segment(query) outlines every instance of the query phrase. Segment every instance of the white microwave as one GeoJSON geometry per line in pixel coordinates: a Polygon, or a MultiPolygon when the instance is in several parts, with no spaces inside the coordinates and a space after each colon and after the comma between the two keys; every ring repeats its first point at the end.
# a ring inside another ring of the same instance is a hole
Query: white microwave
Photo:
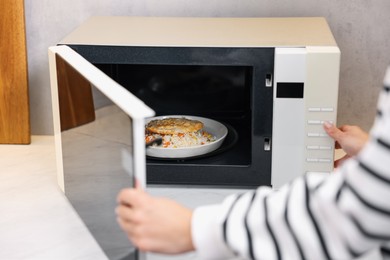
{"type": "Polygon", "coordinates": [[[115,223],[114,211],[116,194],[122,187],[131,186],[135,175],[145,185],[173,185],[246,188],[268,185],[276,189],[293,178],[311,172],[325,174],[331,172],[333,167],[334,141],[327,136],[322,127],[324,121],[336,122],[337,112],[340,51],[324,18],[159,18],[145,17],[93,17],[67,36],[56,46],[49,48],[49,56],[59,184],[108,256],[114,260],[128,252],[128,242],[115,223]],[[149,117],[167,115],[196,116],[214,120],[225,126],[228,134],[219,148],[206,154],[182,158],[173,158],[146,156],[144,133],[145,120],[149,117]],[[102,224],[108,228],[104,230],[93,230],[102,224]],[[106,220],[114,220],[107,225],[106,220]]]}

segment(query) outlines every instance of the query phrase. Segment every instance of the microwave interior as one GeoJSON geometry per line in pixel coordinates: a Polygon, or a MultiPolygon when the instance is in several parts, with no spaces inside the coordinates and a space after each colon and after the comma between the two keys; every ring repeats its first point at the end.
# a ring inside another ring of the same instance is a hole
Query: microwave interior
{"type": "Polygon", "coordinates": [[[154,110],[157,116],[174,115],[185,115],[209,118],[224,124],[228,130],[228,134],[221,147],[210,153],[187,158],[147,158],[147,183],[166,185],[191,185],[237,187],[252,187],[260,185],[271,185],[271,156],[273,92],[272,81],[274,57],[274,48],[223,48],[201,47],[145,47],[68,45],[74,50],[144,102],[148,106],[154,110]]]}

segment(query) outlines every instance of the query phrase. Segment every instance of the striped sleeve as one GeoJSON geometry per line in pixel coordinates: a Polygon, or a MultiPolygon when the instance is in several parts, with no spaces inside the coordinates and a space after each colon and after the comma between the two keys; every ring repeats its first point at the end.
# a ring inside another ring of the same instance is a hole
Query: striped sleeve
{"type": "Polygon", "coordinates": [[[321,179],[317,176],[307,175],[297,179],[274,192],[269,187],[261,187],[254,191],[229,197],[221,204],[201,207],[195,209],[192,221],[192,232],[194,244],[201,259],[232,259],[237,256],[248,259],[352,259],[382,244],[382,254],[389,255],[388,243],[390,239],[390,92],[390,68],[384,81],[385,86],[381,92],[378,102],[378,113],[367,144],[356,158],[351,159],[333,174],[321,179]]]}

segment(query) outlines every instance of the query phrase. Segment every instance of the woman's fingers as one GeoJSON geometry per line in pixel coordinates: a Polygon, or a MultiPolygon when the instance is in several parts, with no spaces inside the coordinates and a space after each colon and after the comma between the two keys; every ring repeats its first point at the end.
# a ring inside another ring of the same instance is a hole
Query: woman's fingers
{"type": "Polygon", "coordinates": [[[120,191],[117,197],[117,202],[120,204],[125,205],[131,207],[137,207],[137,206],[145,204],[145,199],[146,201],[148,197],[146,193],[141,189],[140,188],[136,189],[132,188],[127,188],[129,189],[124,189],[120,191]]]}
{"type": "Polygon", "coordinates": [[[128,221],[120,217],[117,217],[117,221],[121,228],[125,231],[126,231],[127,234],[132,235],[133,235],[134,225],[131,221],[128,221]]]}
{"type": "Polygon", "coordinates": [[[324,128],[328,135],[333,138],[336,142],[340,140],[343,136],[344,133],[333,124],[329,122],[325,121],[327,122],[324,122],[324,128]]]}
{"type": "Polygon", "coordinates": [[[118,217],[122,219],[123,221],[130,222],[134,222],[134,213],[132,208],[128,206],[126,206],[122,204],[123,205],[118,205],[115,211],[118,217]]]}

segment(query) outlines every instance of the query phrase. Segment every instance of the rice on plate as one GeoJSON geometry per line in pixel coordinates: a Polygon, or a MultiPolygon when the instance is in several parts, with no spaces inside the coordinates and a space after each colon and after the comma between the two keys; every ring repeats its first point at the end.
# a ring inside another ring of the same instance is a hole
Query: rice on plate
{"type": "MultiPolygon", "coordinates": [[[[209,133],[203,130],[200,130],[196,132],[181,133],[175,134],[166,134],[164,135],[147,132],[145,134],[145,139],[146,143],[150,142],[158,138],[162,138],[162,147],[167,148],[179,148],[197,146],[202,145],[213,142],[217,139],[209,133]]],[[[152,147],[157,145],[158,144],[153,144],[152,147]]]]}

